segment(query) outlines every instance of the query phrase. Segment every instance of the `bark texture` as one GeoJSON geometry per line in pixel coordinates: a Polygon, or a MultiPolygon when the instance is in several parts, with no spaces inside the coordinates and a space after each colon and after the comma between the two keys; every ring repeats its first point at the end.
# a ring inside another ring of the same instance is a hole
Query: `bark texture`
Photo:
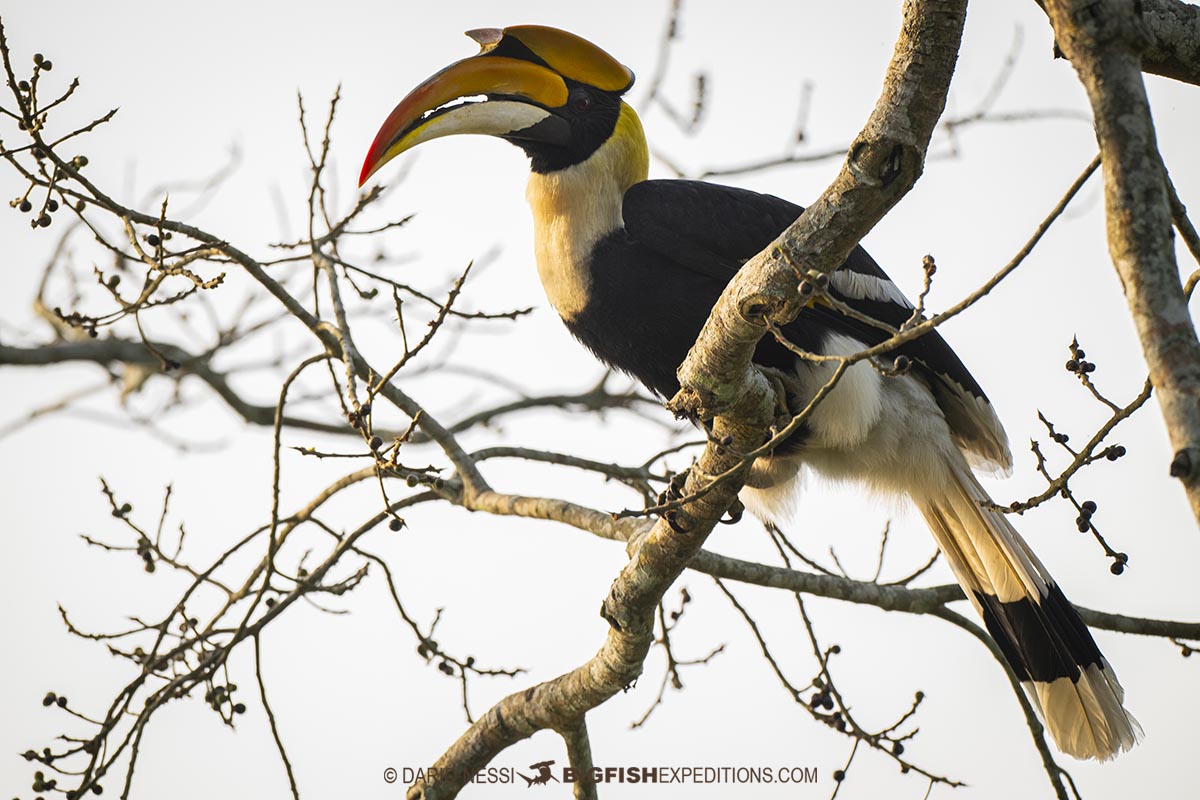
{"type": "Polygon", "coordinates": [[[1144,71],[1200,86],[1200,6],[1171,0],[1143,0],[1142,6],[1143,18],[1152,40],[1142,56],[1142,67],[1144,71]]]}
{"type": "Polygon", "coordinates": [[[1187,305],[1174,254],[1173,225],[1167,175],[1157,147],[1154,125],[1142,76],[1142,58],[1152,40],[1139,3],[1132,0],[1047,0],[1045,7],[1055,31],[1056,40],[1077,71],[1092,106],[1104,169],[1108,244],[1112,260],[1121,281],[1175,454],[1168,471],[1182,482],[1195,516],[1200,520],[1200,345],[1187,305]]]}
{"type": "MultiPolygon", "coordinates": [[[[1146,72],[1200,86],[1200,6],[1174,0],[1143,0],[1140,4],[1140,15],[1149,39],[1141,55],[1141,69],[1146,72]]],[[[1060,43],[1056,42],[1055,56],[1063,56],[1064,51],[1060,43]]],[[[1043,10],[1050,14],[1046,0],[1036,0],[1043,10]]]]}

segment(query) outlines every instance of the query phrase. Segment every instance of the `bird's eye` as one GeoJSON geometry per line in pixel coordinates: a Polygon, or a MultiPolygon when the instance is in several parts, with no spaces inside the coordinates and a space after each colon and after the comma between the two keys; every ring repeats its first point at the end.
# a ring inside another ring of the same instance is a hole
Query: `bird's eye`
{"type": "Polygon", "coordinates": [[[593,105],[593,99],[588,91],[581,89],[573,89],[569,96],[569,103],[571,110],[577,113],[581,113],[589,111],[593,105]]]}

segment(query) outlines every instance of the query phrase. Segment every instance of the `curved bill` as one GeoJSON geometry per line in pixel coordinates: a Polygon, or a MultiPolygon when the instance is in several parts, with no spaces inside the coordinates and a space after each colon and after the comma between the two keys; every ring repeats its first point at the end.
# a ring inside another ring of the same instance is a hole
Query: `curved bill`
{"type": "Polygon", "coordinates": [[[425,141],[454,134],[473,133],[540,139],[564,144],[569,133],[566,122],[546,110],[566,104],[568,91],[564,80],[553,71],[527,61],[497,56],[465,58],[436,73],[408,94],[392,111],[377,134],[365,160],[360,177],[360,186],[383,165],[403,152],[425,141]],[[499,99],[448,105],[458,100],[479,95],[502,95],[499,99]]]}

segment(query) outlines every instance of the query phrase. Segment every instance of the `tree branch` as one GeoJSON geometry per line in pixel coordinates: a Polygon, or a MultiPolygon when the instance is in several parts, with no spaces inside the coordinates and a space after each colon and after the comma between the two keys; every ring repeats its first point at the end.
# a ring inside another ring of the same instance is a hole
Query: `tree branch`
{"type": "Polygon", "coordinates": [[[940,2],[906,2],[902,29],[879,101],[862,131],[858,134],[836,179],[770,247],[745,264],[721,296],[695,347],[679,370],[683,388],[670,405],[677,413],[708,418],[724,412],[738,392],[756,380],[748,372],[750,356],[766,329],[765,320],[781,325],[796,317],[802,302],[797,291],[798,273],[803,271],[832,272],[840,266],[860,240],[912,187],[922,172],[930,139],[944,106],[961,39],[966,2],[944,0],[940,2]]]}
{"type": "MultiPolygon", "coordinates": [[[[1140,20],[1149,39],[1141,55],[1141,70],[1164,77],[1200,86],[1200,7],[1177,0],[1140,0],[1140,20]]],[[[1063,55],[1060,43],[1056,41],[1055,56],[1063,55]]],[[[1045,0],[1035,0],[1042,9],[1048,13],[1045,0]]]]}
{"type": "Polygon", "coordinates": [[[1152,37],[1151,45],[1142,53],[1142,69],[1147,72],[1200,86],[1200,7],[1177,0],[1142,0],[1142,17],[1152,37]]]}
{"type": "Polygon", "coordinates": [[[569,762],[574,773],[573,796],[576,800],[598,800],[596,785],[591,779],[593,762],[589,737],[585,719],[581,718],[577,724],[560,732],[566,744],[569,762]]]}
{"type": "Polygon", "coordinates": [[[1150,41],[1135,0],[1047,0],[1046,7],[1059,44],[1073,64],[1091,102],[1104,168],[1109,250],[1122,284],[1175,454],[1169,473],[1182,482],[1196,517],[1200,521],[1200,347],[1174,260],[1173,225],[1165,169],[1158,151],[1153,122],[1141,72],[1141,58],[1150,41]]]}

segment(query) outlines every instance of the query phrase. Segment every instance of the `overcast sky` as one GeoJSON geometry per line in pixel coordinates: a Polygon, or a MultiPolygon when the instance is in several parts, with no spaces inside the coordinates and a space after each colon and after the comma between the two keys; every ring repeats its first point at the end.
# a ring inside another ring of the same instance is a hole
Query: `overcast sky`
{"type": "MultiPolygon", "coordinates": [[[[54,80],[84,82],[62,124],[121,106],[115,120],[80,143],[94,180],[120,199],[157,209],[153,186],[210,175],[238,148],[240,169],[192,221],[263,258],[267,243],[303,232],[307,173],[296,120],[297,89],[316,118],[340,83],[331,186],[342,206],[353,202],[358,166],[378,126],[400,97],[434,71],[475,51],[464,29],[534,22],[567,28],[600,44],[644,78],[629,98],[640,109],[667,3],[511,2],[280,3],[20,3],[4,13],[5,28],[22,64],[36,49],[54,60],[54,80]]],[[[132,675],[128,664],[64,633],[56,603],[89,629],[119,630],[129,615],[161,616],[181,585],[165,574],[144,575],[137,560],[88,550],[77,534],[120,539],[97,485],[101,474],[150,521],[168,482],[200,563],[263,522],[269,512],[270,438],[209,401],[163,422],[171,437],[221,447],[183,455],[155,436],[74,414],[43,417],[0,440],[0,561],[9,567],[0,588],[0,635],[7,646],[0,686],[0,791],[26,798],[33,769],[13,753],[47,744],[70,723],[39,701],[51,689],[97,715],[132,675]]],[[[666,90],[683,107],[697,69],[710,75],[706,124],[694,138],[681,135],[657,109],[642,114],[653,147],[690,173],[778,154],[787,148],[805,83],[814,86],[804,153],[847,145],[875,102],[899,24],[899,3],[745,2],[687,7],[666,90]]],[[[409,610],[425,621],[444,606],[439,642],[491,665],[528,668],[518,680],[475,681],[471,706],[480,713],[504,694],[572,668],[593,654],[606,630],[595,610],[625,558],[619,546],[552,523],[494,519],[433,506],[413,512],[404,535],[375,534],[366,542],[394,568],[409,610]]],[[[377,579],[337,603],[353,613],[335,617],[297,605],[262,640],[269,691],[305,797],[402,797],[383,770],[430,764],[464,728],[456,684],[423,663],[377,579]]],[[[997,501],[1024,499],[1044,487],[1026,448],[1041,410],[1082,441],[1106,418],[1062,366],[1073,334],[1098,364],[1097,383],[1120,403],[1138,392],[1146,371],[1104,243],[1102,182],[1096,177],[1021,270],[944,332],[989,394],[1009,432],[1018,466],[1011,480],[987,482],[997,501]]],[[[499,256],[468,285],[463,304],[489,310],[536,306],[519,324],[492,323],[460,341],[453,362],[489,366],[531,391],[582,391],[601,373],[548,308],[533,269],[523,155],[499,140],[460,137],[423,146],[385,207],[386,215],[419,214],[387,247],[413,256],[404,278],[440,293],[468,261],[498,248],[499,256]]],[[[823,641],[842,644],[838,680],[866,724],[888,725],[924,690],[911,760],[971,785],[933,797],[1047,796],[1048,784],[1001,669],[975,641],[939,621],[814,600],[810,608],[823,641]]],[[[781,689],[737,615],[703,575],[680,579],[697,598],[677,636],[683,657],[727,647],[709,666],[693,668],[645,729],[627,729],[653,699],[663,664],[655,652],[638,687],[594,712],[591,727],[597,765],[819,766],[819,787],[754,787],[740,797],[827,797],[850,743],[810,719],[781,689]]],[[[918,186],[863,242],[899,285],[915,296],[923,254],[933,253],[939,266],[931,307],[957,302],[1012,257],[1097,149],[1089,122],[1062,119],[961,129],[955,158],[942,136],[918,186]]],[[[1075,482],[1079,495],[1098,501],[1097,525],[1132,560],[1118,579],[1096,543],[1075,531],[1071,508],[1057,503],[1015,520],[1073,601],[1095,609],[1171,619],[1200,620],[1195,574],[1200,545],[1182,493],[1165,476],[1171,452],[1155,406],[1118,429],[1129,456],[1091,469],[1075,482]]],[[[1068,763],[1084,797],[1178,796],[1195,784],[1196,667],[1168,643],[1101,632],[1095,636],[1123,682],[1147,740],[1111,765],[1068,763]]],[[[133,797],[284,796],[288,788],[256,696],[233,733],[198,698],[165,708],[148,729],[133,797]]],[[[1070,64],[1052,60],[1050,31],[1035,3],[978,3],[971,11],[948,114],[973,111],[1023,33],[1019,62],[995,110],[1087,110],[1070,64]]],[[[902,576],[927,558],[933,545],[920,520],[902,506],[814,480],[807,483],[794,536],[808,552],[826,558],[830,544],[855,577],[870,577],[883,525],[895,520],[884,578],[902,576]]],[[[580,421],[558,414],[529,415],[467,437],[472,448],[493,442],[568,450],[591,458],[639,463],[677,431],[665,410],[653,422],[620,412],[580,421]]],[[[29,305],[56,229],[31,232],[24,216],[0,207],[6,288],[0,297],[5,342],[33,342],[42,334],[29,305]]],[[[1147,76],[1162,150],[1184,202],[1200,208],[1197,90],[1147,76]]],[[[95,367],[0,371],[0,425],[104,377],[95,367]]],[[[507,464],[487,471],[498,489],[561,496],[607,510],[636,502],[630,494],[579,475],[507,464]]],[[[800,685],[816,671],[792,602],[780,592],[733,587],[762,620],[777,656],[800,685]]],[[[842,797],[921,797],[925,784],[869,752],[857,758],[842,797]]],[[[821,192],[839,165],[831,161],[727,179],[804,204],[821,192]]],[[[497,393],[434,374],[406,386],[433,411],[450,419],[497,393]]],[[[297,506],[346,467],[286,456],[284,508],[297,506]]],[[[743,557],[772,558],[762,530],[750,523],[717,531],[709,547],[743,557]]],[[[560,739],[544,732],[504,753],[495,763],[515,767],[565,755],[560,739]]],[[[336,505],[336,525],[351,528],[378,506],[367,491],[336,505]]],[[[730,796],[727,787],[628,791],[651,798],[730,796]]],[[[361,343],[381,363],[398,345],[379,325],[361,343]]],[[[468,790],[464,797],[524,797],[522,785],[468,790]]],[[[252,663],[243,652],[231,662],[237,683],[253,686],[252,663]]],[[[245,386],[257,402],[273,403],[277,383],[245,386]]],[[[24,191],[10,170],[0,172],[4,199],[24,191]]],[[[85,406],[118,413],[111,392],[85,406]]],[[[290,327],[290,350],[307,344],[299,325],[290,327]]],[[[293,432],[290,445],[328,442],[293,432]]],[[[928,581],[951,579],[941,564],[928,581]]]]}

